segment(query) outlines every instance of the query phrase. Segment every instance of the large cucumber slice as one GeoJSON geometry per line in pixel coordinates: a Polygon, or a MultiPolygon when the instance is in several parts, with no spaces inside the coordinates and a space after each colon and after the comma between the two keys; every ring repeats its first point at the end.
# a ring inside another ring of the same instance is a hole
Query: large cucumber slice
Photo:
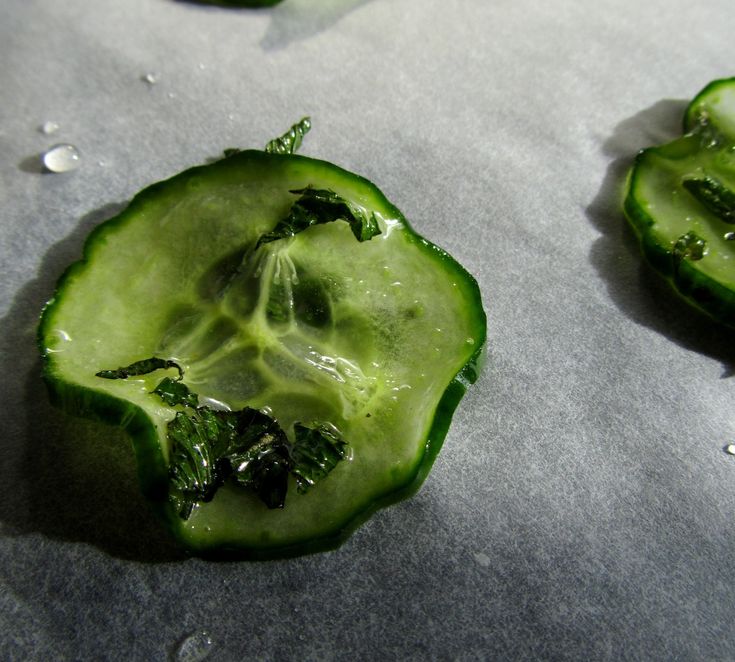
{"type": "Polygon", "coordinates": [[[643,251],[650,263],[668,279],[680,294],[693,304],[725,324],[735,326],[735,78],[712,82],[689,104],[684,117],[684,136],[670,143],[644,150],[638,154],[628,179],[625,213],[640,239],[643,251]]]}
{"type": "Polygon", "coordinates": [[[425,478],[446,434],[452,413],[468,384],[474,381],[485,337],[485,317],[476,281],[450,256],[416,234],[373,184],[332,164],[299,156],[245,150],[208,166],[194,168],[141,191],[122,214],[98,227],[86,241],[83,259],[67,269],[43,315],[39,332],[45,375],[53,401],[71,413],[94,417],[124,427],[132,436],[143,488],[186,548],[201,553],[233,553],[254,557],[284,556],[335,547],[373,511],[413,492],[425,478]],[[198,504],[186,520],[168,502],[170,446],[166,428],[178,411],[151,393],[161,379],[160,371],[112,381],[95,376],[100,370],[128,365],[153,355],[177,362],[189,387],[211,406],[238,409],[246,406],[270,412],[290,436],[294,423],[318,421],[334,426],[349,444],[351,459],[339,463],[327,477],[303,495],[290,488],[284,509],[271,510],[254,494],[227,483],[210,502],[198,504]],[[327,189],[376,216],[381,234],[359,243],[347,222],[314,226],[292,237],[256,247],[257,241],[287,215],[296,198],[292,191],[308,188],[327,189]]]}

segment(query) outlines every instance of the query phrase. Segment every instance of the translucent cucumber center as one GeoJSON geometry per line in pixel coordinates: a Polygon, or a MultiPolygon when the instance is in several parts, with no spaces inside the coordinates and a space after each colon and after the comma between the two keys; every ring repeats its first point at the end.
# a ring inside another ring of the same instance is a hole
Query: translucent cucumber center
{"type": "Polygon", "coordinates": [[[376,393],[379,381],[378,364],[368,360],[371,331],[370,316],[340,299],[340,293],[329,273],[313,273],[291,257],[289,239],[262,246],[255,251],[239,251],[217,263],[203,275],[196,289],[199,298],[193,304],[173,310],[156,353],[174,359],[184,368],[187,385],[216,404],[236,410],[244,406],[276,408],[282,425],[287,427],[307,416],[340,424],[365,412],[376,393]],[[350,322],[350,334],[341,333],[344,321],[350,322]]]}

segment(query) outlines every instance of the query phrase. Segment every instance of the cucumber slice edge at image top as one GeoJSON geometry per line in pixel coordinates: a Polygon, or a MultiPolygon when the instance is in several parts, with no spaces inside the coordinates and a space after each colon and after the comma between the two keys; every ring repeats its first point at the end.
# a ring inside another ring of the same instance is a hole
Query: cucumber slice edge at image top
{"type": "Polygon", "coordinates": [[[487,329],[477,282],[445,252],[416,234],[398,211],[371,182],[329,163],[271,148],[270,152],[234,150],[219,162],[190,169],[141,191],[121,214],[97,227],[85,242],[83,259],[67,268],[43,314],[38,334],[51,401],[70,413],[122,426],[132,438],[141,486],[174,535],[188,550],[203,555],[251,558],[285,557],[337,547],[374,511],[412,494],[423,482],[446,435],[453,412],[481,365],[487,329]],[[213,469],[204,478],[192,468],[192,454],[200,453],[202,435],[222,447],[207,458],[213,469]],[[246,441],[240,420],[271,416],[258,442],[246,441]],[[182,426],[198,434],[196,443],[174,441],[182,426]],[[178,400],[163,384],[194,394],[178,400]],[[141,371],[140,365],[154,355],[160,361],[141,371]],[[171,468],[185,456],[177,473],[171,468]]]}

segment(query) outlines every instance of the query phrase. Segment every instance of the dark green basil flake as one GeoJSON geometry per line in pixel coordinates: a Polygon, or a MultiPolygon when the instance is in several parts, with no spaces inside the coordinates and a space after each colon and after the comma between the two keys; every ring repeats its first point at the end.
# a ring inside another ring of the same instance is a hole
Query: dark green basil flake
{"type": "Polygon", "coordinates": [[[107,379],[125,379],[131,376],[137,376],[151,373],[160,369],[164,369],[175,368],[179,374],[178,380],[183,379],[183,371],[177,363],[171,360],[163,359],[156,357],[146,359],[135,362],[127,366],[118,368],[113,370],[103,370],[96,373],[96,376],[107,379]]]}
{"type": "Polygon", "coordinates": [[[179,381],[165,376],[152,392],[168,405],[185,407],[187,411],[178,411],[166,429],[170,447],[169,472],[169,500],[180,517],[185,520],[189,518],[196,504],[211,501],[218,489],[228,480],[255,493],[268,508],[284,508],[290,473],[296,478],[298,492],[302,494],[327,475],[346,455],[347,444],[329,427],[320,424],[312,430],[298,423],[294,426],[295,441],[293,446],[276,420],[263,412],[247,407],[237,411],[224,411],[198,406],[198,395],[182,382],[183,370],[173,361],[153,357],[113,371],[102,371],[99,376],[116,379],[174,367],[179,371],[179,381]]]}
{"type": "Polygon", "coordinates": [[[265,152],[280,154],[291,154],[298,150],[302,142],[304,135],[311,129],[311,122],[309,117],[304,117],[281,136],[268,142],[265,148],[265,152]]]}
{"type": "Polygon", "coordinates": [[[683,187],[709,211],[725,223],[735,224],[735,193],[719,181],[711,176],[706,176],[702,178],[687,178],[682,183],[683,187]]]}
{"type": "Polygon", "coordinates": [[[285,434],[275,419],[259,411],[247,407],[239,411],[217,411],[201,406],[189,415],[180,412],[169,426],[168,433],[172,448],[170,475],[173,490],[172,501],[183,519],[187,519],[192,509],[187,509],[189,502],[209,501],[218,489],[228,478],[241,487],[251,490],[270,508],[283,508],[285,501],[291,464],[289,443],[285,434]],[[178,505],[183,499],[184,507],[178,505]]]}
{"type": "Polygon", "coordinates": [[[273,230],[261,236],[256,245],[256,249],[263,244],[285,238],[292,237],[314,225],[343,220],[347,222],[357,240],[361,242],[368,240],[381,232],[375,214],[350,203],[345,199],[329,189],[318,189],[308,186],[307,188],[290,191],[301,196],[292,206],[287,217],[280,221],[273,230]]]}
{"type": "Polygon", "coordinates": [[[223,478],[217,470],[216,459],[212,451],[217,439],[218,429],[212,430],[197,413],[191,414],[177,411],[176,417],[168,425],[167,434],[171,445],[169,471],[170,486],[179,493],[176,498],[183,498],[184,502],[211,501],[223,478]]]}
{"type": "Polygon", "coordinates": [[[159,396],[168,406],[182,405],[194,408],[198,406],[198,396],[190,391],[188,387],[181,381],[173,380],[167,377],[159,383],[153,391],[153,393],[159,396]]]}
{"type": "Polygon", "coordinates": [[[283,508],[285,501],[290,463],[288,439],[276,420],[262,412],[247,407],[240,411],[232,413],[237,435],[227,453],[227,460],[235,483],[243,487],[253,490],[269,508],[283,508]]]}
{"type": "Polygon", "coordinates": [[[296,422],[294,426],[295,441],[291,453],[293,464],[292,471],[296,478],[298,493],[305,493],[318,482],[327,476],[337,465],[341,461],[347,458],[348,444],[337,436],[328,426],[320,425],[311,429],[296,422]]]}
{"type": "Polygon", "coordinates": [[[283,508],[286,496],[290,467],[289,444],[283,432],[277,435],[266,434],[257,442],[253,446],[235,451],[227,458],[233,471],[233,481],[242,487],[252,489],[269,509],[283,508]]]}

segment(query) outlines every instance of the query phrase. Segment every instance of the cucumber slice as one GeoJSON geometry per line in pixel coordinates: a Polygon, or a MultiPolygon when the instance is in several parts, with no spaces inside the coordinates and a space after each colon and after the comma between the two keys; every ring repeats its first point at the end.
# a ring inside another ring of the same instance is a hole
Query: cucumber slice
{"type": "Polygon", "coordinates": [[[735,326],[735,78],[713,81],[692,101],[684,114],[684,136],[668,144],[643,150],[639,153],[629,174],[624,208],[626,216],[639,237],[644,255],[656,270],[662,273],[685,299],[714,318],[730,326],[735,326]]]}
{"type": "Polygon", "coordinates": [[[203,4],[217,5],[227,7],[239,7],[250,8],[269,7],[277,4],[283,0],[189,0],[196,3],[203,4]]]}
{"type": "Polygon", "coordinates": [[[453,411],[477,372],[486,334],[485,317],[476,281],[450,256],[415,233],[397,209],[369,181],[329,163],[290,154],[241,151],[210,165],[193,168],[142,191],[120,215],[98,227],[86,241],[83,259],[67,269],[43,314],[39,334],[45,377],[53,401],[67,411],[122,426],[132,437],[143,489],[179,540],[194,553],[264,558],[292,555],[335,547],[375,510],[415,492],[426,476],[446,434],[453,411]],[[187,385],[207,407],[237,410],[246,407],[271,413],[290,438],[298,423],[332,426],[349,445],[350,458],[335,465],[327,477],[300,494],[291,475],[284,508],[271,510],[253,493],[228,480],[208,502],[197,503],[184,519],[169,498],[171,445],[167,427],[183,407],[169,405],[153,392],[164,375],[176,380],[177,366],[187,385]],[[377,221],[380,234],[359,242],[348,223],[338,222],[315,225],[291,237],[259,245],[258,240],[287,216],[300,189],[328,189],[377,221]],[[161,356],[156,373],[137,369],[125,379],[102,379],[96,374],[148,358],[161,356]]]}

